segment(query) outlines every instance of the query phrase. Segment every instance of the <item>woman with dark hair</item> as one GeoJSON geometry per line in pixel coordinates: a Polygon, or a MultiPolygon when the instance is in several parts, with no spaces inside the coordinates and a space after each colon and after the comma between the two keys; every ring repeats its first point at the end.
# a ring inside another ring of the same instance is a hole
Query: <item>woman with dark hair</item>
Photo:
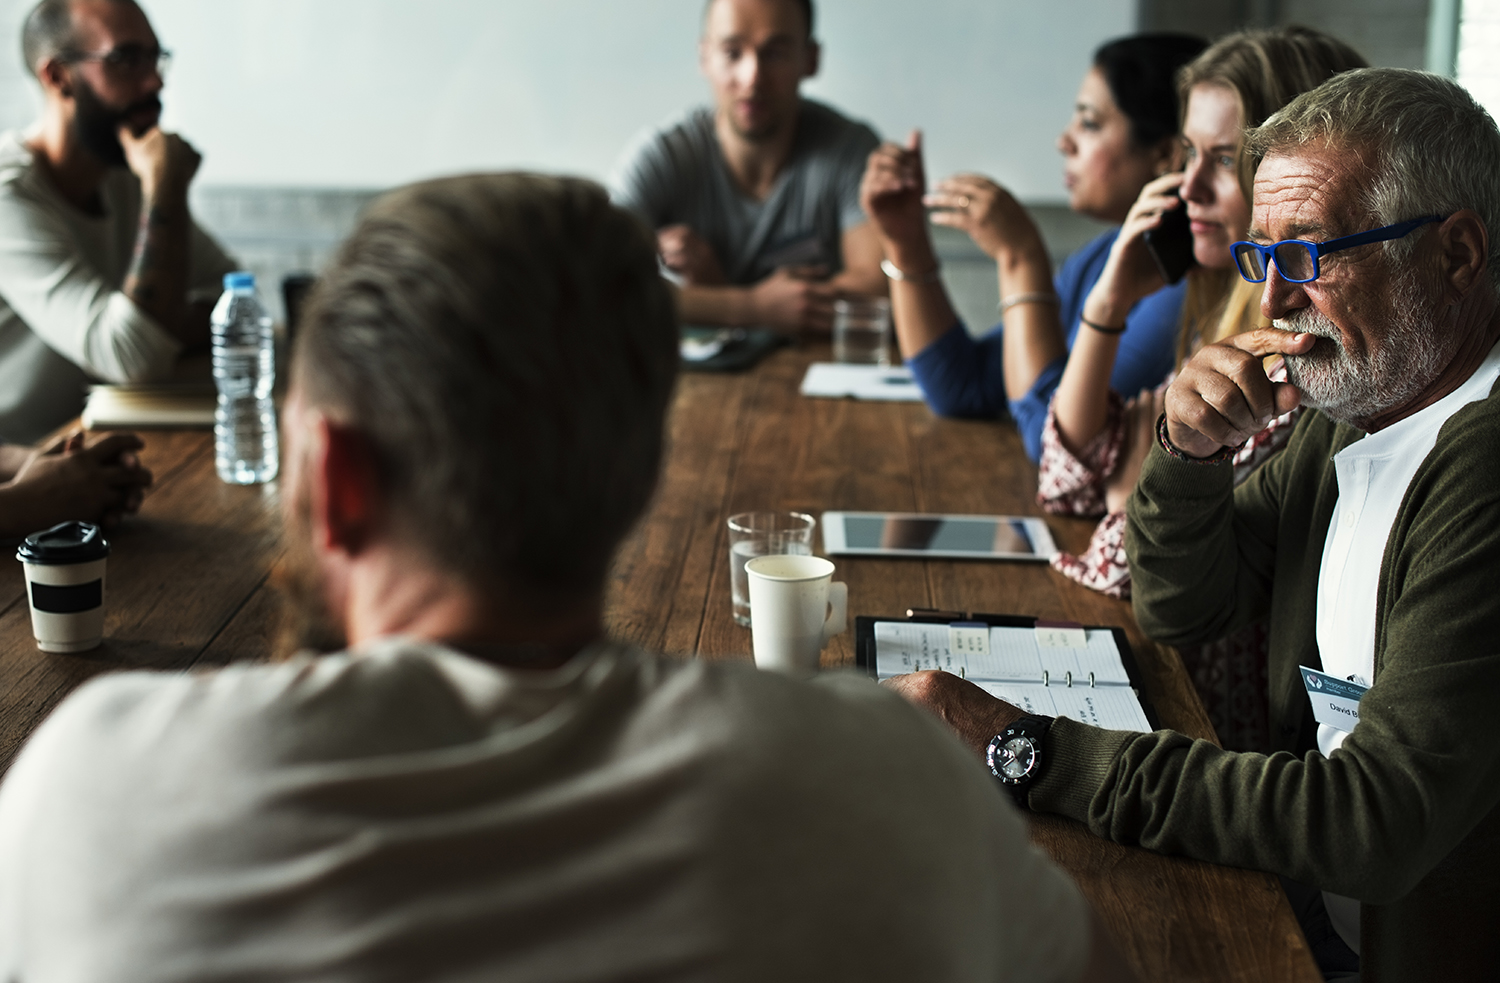
{"type": "MultiPolygon", "coordinates": [[[[862,190],[862,202],[884,245],[898,344],[934,411],[950,416],[999,417],[1009,405],[1029,456],[1037,459],[1047,409],[1078,331],[1083,302],[1101,274],[1120,225],[1146,183],[1174,168],[1178,147],[1175,72],[1205,48],[1205,42],[1192,36],[1160,33],[1129,36],[1101,46],[1081,83],[1072,120],[1058,139],[1072,210],[1115,226],[1069,257],[1054,279],[1047,251],[1032,219],[1004,188],[983,175],[959,174],[926,192],[919,134],[904,148],[887,143],[871,155],[862,190]],[[1002,325],[976,341],[959,320],[938,275],[938,263],[927,225],[927,206],[935,223],[961,229],[998,264],[1002,325]]],[[[1183,289],[1167,286],[1134,305],[1125,327],[1111,383],[1127,393],[1158,384],[1171,369],[1183,289]]]]}

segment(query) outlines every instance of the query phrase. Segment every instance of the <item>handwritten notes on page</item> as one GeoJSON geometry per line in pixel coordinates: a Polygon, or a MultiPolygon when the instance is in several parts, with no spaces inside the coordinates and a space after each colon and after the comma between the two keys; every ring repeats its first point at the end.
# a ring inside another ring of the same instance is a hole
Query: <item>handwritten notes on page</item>
{"type": "Polygon", "coordinates": [[[901,622],[879,622],[874,626],[877,676],[882,679],[919,670],[936,669],[951,672],[973,681],[988,692],[1030,712],[1052,716],[1064,716],[1093,726],[1146,732],[1151,729],[1128,677],[1111,632],[1102,629],[1084,632],[1084,647],[1042,645],[1032,628],[989,627],[988,647],[965,643],[956,652],[950,644],[950,629],[948,625],[901,622]]]}

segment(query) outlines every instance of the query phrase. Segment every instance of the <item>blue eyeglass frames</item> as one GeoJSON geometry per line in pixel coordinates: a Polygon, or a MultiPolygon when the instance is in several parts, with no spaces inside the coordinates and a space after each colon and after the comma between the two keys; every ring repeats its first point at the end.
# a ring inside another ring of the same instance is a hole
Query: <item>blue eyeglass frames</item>
{"type": "Polygon", "coordinates": [[[1231,252],[1240,275],[1248,282],[1261,283],[1267,279],[1270,264],[1273,260],[1282,278],[1291,283],[1304,283],[1316,280],[1320,274],[1319,257],[1361,245],[1402,238],[1425,224],[1444,221],[1448,216],[1433,215],[1415,219],[1319,243],[1297,239],[1282,240],[1269,246],[1262,246],[1245,240],[1232,243],[1231,252]]]}

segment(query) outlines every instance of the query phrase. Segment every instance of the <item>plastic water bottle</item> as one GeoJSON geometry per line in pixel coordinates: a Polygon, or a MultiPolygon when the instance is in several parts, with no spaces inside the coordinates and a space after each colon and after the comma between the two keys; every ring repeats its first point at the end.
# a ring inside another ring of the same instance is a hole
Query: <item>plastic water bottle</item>
{"type": "Polygon", "coordinates": [[[279,468],[278,434],[272,394],[275,372],[273,323],[256,293],[254,274],[237,271],[224,276],[224,292],[212,312],[212,364],[218,395],[215,423],[215,465],[220,479],[231,484],[257,484],[275,479],[279,468]]]}

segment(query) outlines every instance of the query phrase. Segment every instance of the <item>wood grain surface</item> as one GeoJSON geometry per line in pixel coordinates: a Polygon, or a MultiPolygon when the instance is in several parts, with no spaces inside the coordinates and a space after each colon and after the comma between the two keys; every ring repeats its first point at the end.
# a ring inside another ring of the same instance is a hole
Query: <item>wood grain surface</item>
{"type": "MultiPolygon", "coordinates": [[[[802,399],[796,391],[808,363],[828,355],[826,345],[778,352],[749,374],[683,376],[669,425],[671,447],[650,512],[619,552],[609,587],[606,621],[612,635],[670,654],[748,660],[751,634],[731,620],[725,518],[739,511],[782,509],[819,513],[832,509],[1041,514],[1034,502],[1036,472],[1006,424],[935,419],[922,405],[802,399]]],[[[85,655],[47,655],[35,649],[19,563],[0,563],[0,769],[6,768],[29,734],[64,696],[96,674],[134,668],[183,669],[265,658],[273,649],[281,608],[272,573],[282,555],[276,487],[227,487],[214,475],[211,436],[205,432],[151,432],[142,458],[158,479],[140,514],[111,533],[105,645],[85,655]]],[[[1144,981],[1320,980],[1282,891],[1272,876],[1160,855],[1103,841],[1070,820],[1041,815],[1032,819],[1033,839],[1075,877],[1144,981]]],[[[1165,724],[1193,736],[1213,739],[1213,731],[1175,651],[1151,644],[1137,629],[1128,605],[1080,588],[1042,564],[840,558],[837,577],[849,585],[851,615],[899,615],[912,606],[1044,616],[1124,626],[1145,676],[1145,693],[1165,724]]],[[[1047,518],[1061,547],[1078,550],[1087,542],[1092,522],[1047,518]]],[[[850,634],[833,640],[824,656],[825,668],[853,665],[850,634]]]]}

